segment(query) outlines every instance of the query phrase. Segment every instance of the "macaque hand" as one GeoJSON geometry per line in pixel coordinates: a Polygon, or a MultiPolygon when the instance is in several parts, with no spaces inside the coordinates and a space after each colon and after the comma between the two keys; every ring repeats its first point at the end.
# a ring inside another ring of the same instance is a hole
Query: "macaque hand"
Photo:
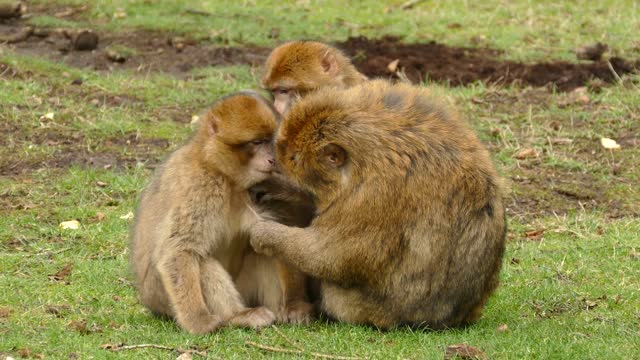
{"type": "Polygon", "coordinates": [[[256,252],[269,256],[273,256],[274,247],[279,241],[281,237],[277,235],[283,231],[279,231],[280,227],[287,227],[272,221],[258,221],[249,228],[251,245],[256,252]]]}

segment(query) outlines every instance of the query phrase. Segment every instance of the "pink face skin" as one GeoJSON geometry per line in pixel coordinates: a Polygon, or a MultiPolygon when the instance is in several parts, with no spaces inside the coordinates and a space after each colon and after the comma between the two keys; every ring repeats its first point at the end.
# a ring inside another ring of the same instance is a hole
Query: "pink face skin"
{"type": "Polygon", "coordinates": [[[292,94],[291,90],[285,89],[280,88],[273,91],[274,101],[274,106],[277,112],[282,116],[287,111],[290,106],[291,102],[292,94]]]}
{"type": "Polygon", "coordinates": [[[269,142],[264,140],[257,140],[251,143],[253,155],[248,165],[248,169],[251,174],[251,177],[257,182],[264,180],[270,176],[276,169],[275,165],[276,165],[274,152],[273,148],[269,142]]]}

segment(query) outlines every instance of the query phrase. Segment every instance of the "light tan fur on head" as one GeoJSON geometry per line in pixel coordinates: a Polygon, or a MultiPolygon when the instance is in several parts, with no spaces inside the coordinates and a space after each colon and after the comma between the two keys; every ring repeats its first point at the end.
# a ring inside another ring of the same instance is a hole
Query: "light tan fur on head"
{"type": "Polygon", "coordinates": [[[265,69],[261,82],[262,86],[274,95],[276,108],[282,115],[297,97],[303,96],[311,91],[325,87],[347,87],[355,85],[367,80],[365,76],[357,71],[349,59],[339,50],[329,45],[314,41],[294,41],[280,45],[271,52],[265,64],[265,69]]]}
{"type": "Polygon", "coordinates": [[[276,135],[276,152],[281,171],[294,183],[312,193],[316,200],[317,214],[309,228],[300,229],[266,221],[256,223],[251,229],[251,244],[257,251],[279,257],[322,281],[323,311],[341,321],[390,328],[406,324],[437,329],[467,324],[477,319],[487,299],[497,285],[505,243],[506,222],[499,177],[486,150],[454,109],[426,89],[376,80],[347,89],[326,88],[313,92],[295,104],[286,115],[276,135]]]}

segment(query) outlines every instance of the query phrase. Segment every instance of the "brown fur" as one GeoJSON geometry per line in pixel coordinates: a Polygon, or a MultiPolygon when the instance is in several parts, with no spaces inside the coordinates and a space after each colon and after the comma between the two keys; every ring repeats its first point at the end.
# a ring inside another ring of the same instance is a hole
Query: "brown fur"
{"type": "Polygon", "coordinates": [[[369,324],[385,329],[406,325],[439,329],[467,324],[477,319],[487,299],[497,286],[505,244],[506,223],[500,180],[486,150],[454,110],[424,89],[377,80],[347,89],[323,89],[306,96],[290,109],[277,133],[276,142],[277,159],[284,174],[297,185],[311,192],[316,200],[317,214],[309,228],[299,229],[267,221],[257,222],[251,229],[251,245],[260,253],[271,254],[288,262],[322,281],[322,309],[335,319],[357,324],[369,324]]]}
{"type": "Polygon", "coordinates": [[[267,102],[257,94],[244,92],[228,96],[217,103],[203,116],[198,129],[190,141],[172,154],[158,170],[141,198],[132,232],[132,250],[131,259],[141,302],[155,313],[175,318],[180,327],[191,333],[204,333],[213,331],[228,324],[255,328],[270,325],[277,316],[282,321],[300,322],[308,320],[310,308],[304,301],[304,277],[275,259],[257,254],[248,246],[249,239],[246,228],[258,218],[249,205],[248,187],[267,178],[275,163],[270,143],[276,124],[276,114],[267,102]],[[301,311],[305,304],[307,312],[301,311]]]}
{"type": "Polygon", "coordinates": [[[339,50],[324,43],[312,41],[293,41],[281,45],[273,50],[266,61],[264,73],[261,82],[263,87],[271,92],[274,96],[274,104],[277,110],[282,114],[289,108],[295,99],[312,91],[325,87],[350,87],[361,83],[367,80],[365,76],[357,71],[348,58],[339,50]]]}

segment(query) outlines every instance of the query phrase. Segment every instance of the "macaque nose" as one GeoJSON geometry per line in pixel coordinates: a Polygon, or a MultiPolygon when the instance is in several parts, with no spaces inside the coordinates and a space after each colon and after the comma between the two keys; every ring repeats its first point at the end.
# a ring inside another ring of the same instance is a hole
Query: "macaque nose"
{"type": "Polygon", "coordinates": [[[287,109],[287,101],[277,100],[275,101],[274,102],[274,106],[276,110],[280,115],[284,115],[284,114],[287,109]]]}
{"type": "Polygon", "coordinates": [[[269,159],[267,160],[270,165],[274,166],[275,164],[275,159],[269,159]]]}

